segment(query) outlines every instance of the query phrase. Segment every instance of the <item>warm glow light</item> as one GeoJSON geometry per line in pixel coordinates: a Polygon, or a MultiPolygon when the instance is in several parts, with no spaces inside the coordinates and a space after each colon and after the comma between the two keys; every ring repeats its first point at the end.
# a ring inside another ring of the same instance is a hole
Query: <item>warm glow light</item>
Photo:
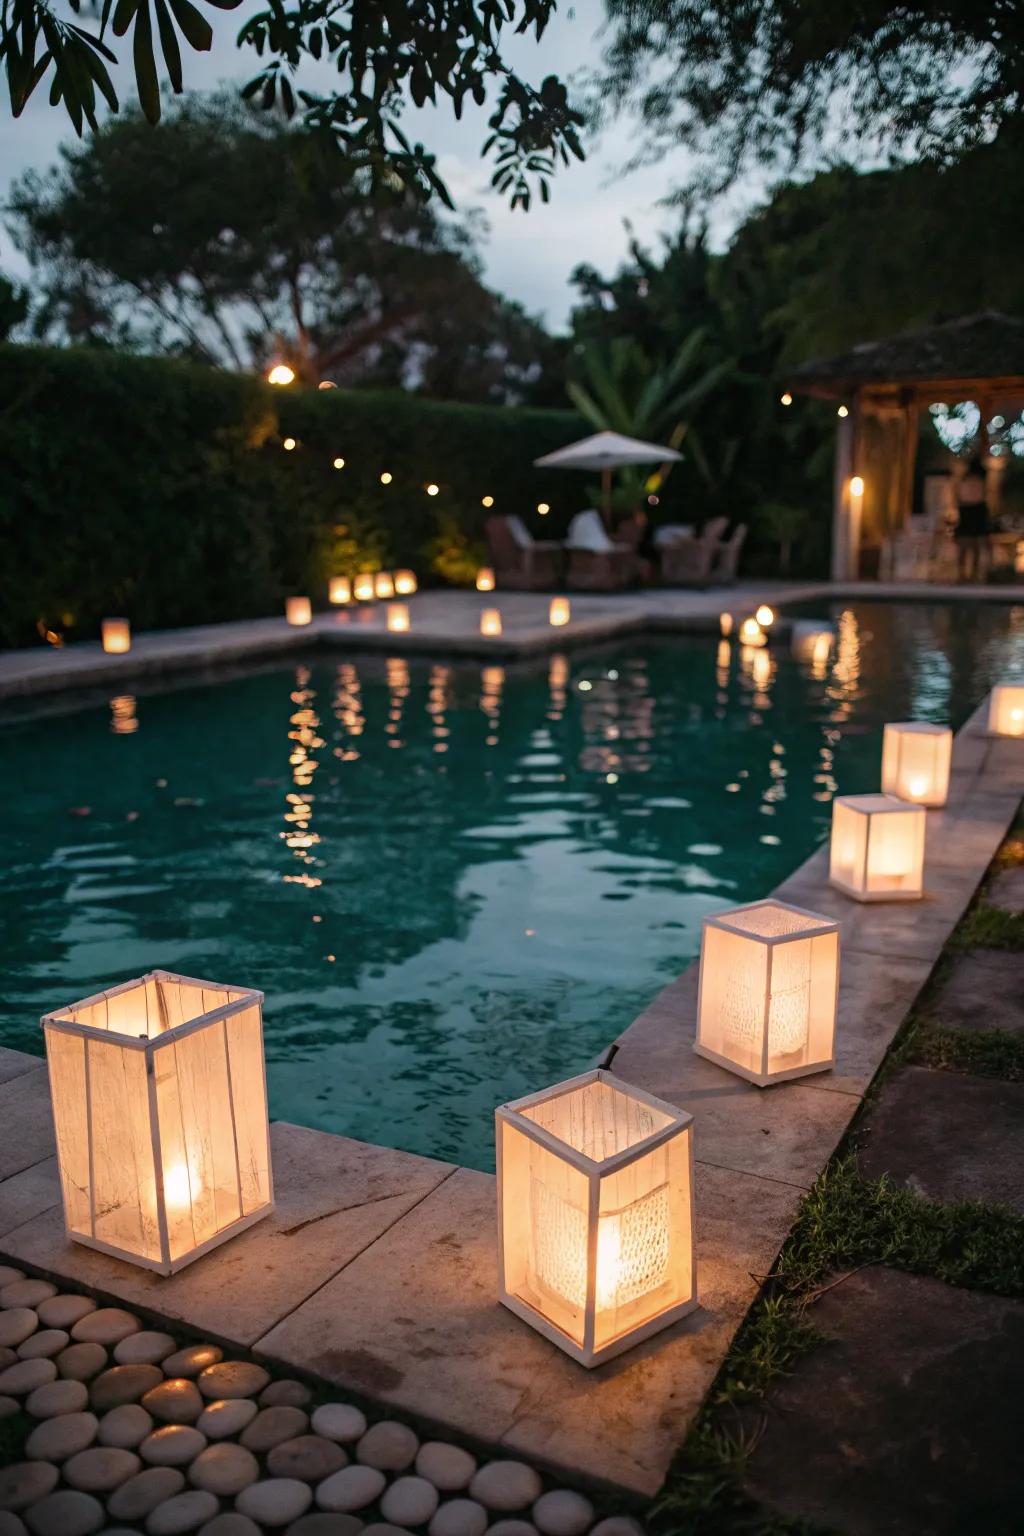
{"type": "Polygon", "coordinates": [[[323,380],[318,385],[318,389],[322,391],[336,388],[337,386],[333,381],[327,380],[323,380]]]}
{"type": "Polygon", "coordinates": [[[791,652],[798,661],[810,665],[817,676],[828,661],[834,642],[834,632],[813,621],[798,621],[793,624],[791,635],[791,652]]]}
{"type": "Polygon", "coordinates": [[[764,603],[757,608],[755,617],[758,624],[765,628],[770,627],[775,619],[775,614],[773,609],[764,603]]]}
{"type": "Polygon", "coordinates": [[[790,406],[793,402],[793,395],[787,391],[781,395],[780,399],[783,406],[790,406]]]}
{"type": "Polygon", "coordinates": [[[286,599],[285,611],[287,622],[294,626],[304,626],[310,624],[312,617],[311,601],[308,597],[300,596],[293,596],[286,599]]]}
{"type": "Polygon", "coordinates": [[[494,504],[494,497],[490,495],[485,495],[482,499],[482,505],[486,508],[491,508],[494,504]]]}
{"type": "Polygon", "coordinates": [[[483,592],[489,592],[495,590],[495,577],[493,569],[485,567],[478,570],[476,578],[476,590],[483,592]]]}
{"type": "Polygon", "coordinates": [[[481,611],[480,622],[480,634],[487,636],[498,636],[502,634],[502,622],[500,610],[495,608],[486,608],[481,611]]]}
{"type": "Polygon", "coordinates": [[[364,572],[357,575],[354,580],[353,587],[353,595],[357,601],[365,601],[372,600],[375,595],[375,585],[373,573],[364,572]]]}
{"type": "Polygon", "coordinates": [[[169,1213],[187,1211],[192,1201],[198,1200],[203,1192],[202,1180],[197,1176],[191,1173],[187,1163],[177,1163],[164,1171],[164,1193],[169,1213]]]}
{"type": "Polygon", "coordinates": [[[403,596],[407,596],[415,594],[417,590],[417,579],[415,574],[412,570],[403,569],[395,572],[394,579],[394,586],[396,594],[403,596]]]}
{"type": "Polygon", "coordinates": [[[286,386],[294,382],[296,376],[294,370],[288,365],[281,362],[271,367],[267,375],[267,380],[271,385],[286,386]]]}
{"type": "Polygon", "coordinates": [[[410,617],[408,605],[404,603],[389,603],[387,610],[387,627],[390,632],[406,632],[410,630],[410,617]]]}
{"type": "Polygon", "coordinates": [[[851,477],[849,484],[850,495],[854,498],[860,498],[864,495],[865,483],[863,477],[856,475],[851,477]]]}
{"type": "Polygon", "coordinates": [[[924,807],[884,794],[839,797],[833,801],[829,880],[832,885],[857,901],[916,900],[922,896],[926,813],[924,807]]]}
{"type": "Polygon", "coordinates": [[[570,622],[571,614],[571,607],[570,600],[566,597],[552,597],[549,607],[549,622],[551,626],[558,627],[566,625],[570,622]]]}
{"type": "Polygon", "coordinates": [[[537,511],[539,515],[543,516],[548,514],[550,510],[549,504],[542,502],[537,505],[537,511]]]}
{"type": "Polygon", "coordinates": [[[439,494],[439,486],[435,483],[428,483],[425,489],[428,495],[433,497],[439,494]]]}
{"type": "Polygon", "coordinates": [[[763,646],[766,642],[766,638],[756,618],[748,617],[742,621],[739,632],[739,638],[742,645],[753,647],[763,646]]]}
{"type": "Polygon", "coordinates": [[[344,468],[345,464],[345,459],[341,456],[333,458],[333,468],[336,470],[340,470],[344,468]]]}
{"type": "Polygon", "coordinates": [[[101,641],[104,652],[111,654],[123,654],[128,652],[131,647],[130,621],[125,618],[109,618],[103,620],[101,624],[101,641]]]}
{"type": "Polygon", "coordinates": [[[990,698],[988,720],[988,731],[995,735],[1018,737],[1024,736],[1024,685],[1000,684],[993,688],[990,698]]]}
{"type": "Polygon", "coordinates": [[[394,594],[394,582],[390,572],[377,572],[374,578],[374,595],[379,599],[390,599],[394,594]]]}
{"type": "Polygon", "coordinates": [[[949,728],[920,722],[885,724],[883,735],[881,786],[884,793],[906,801],[934,808],[943,806],[947,801],[950,775],[953,735],[949,728]]]}
{"type": "Polygon", "coordinates": [[[293,451],[297,445],[296,439],[292,437],[286,437],[283,441],[282,445],[285,451],[293,451]]]}
{"type": "Polygon", "coordinates": [[[389,485],[392,481],[393,477],[390,472],[385,471],[380,474],[380,483],[384,485],[389,485]]]}
{"type": "Polygon", "coordinates": [[[352,596],[352,591],[350,579],[342,576],[330,577],[328,593],[330,603],[337,605],[350,603],[352,596]]]}
{"type": "Polygon", "coordinates": [[[837,415],[841,418],[846,418],[849,414],[848,408],[844,405],[840,405],[837,410],[837,415]]]}
{"type": "Polygon", "coordinates": [[[733,615],[728,612],[722,612],[719,618],[720,632],[721,636],[726,637],[730,636],[733,630],[734,622],[733,615]]]}

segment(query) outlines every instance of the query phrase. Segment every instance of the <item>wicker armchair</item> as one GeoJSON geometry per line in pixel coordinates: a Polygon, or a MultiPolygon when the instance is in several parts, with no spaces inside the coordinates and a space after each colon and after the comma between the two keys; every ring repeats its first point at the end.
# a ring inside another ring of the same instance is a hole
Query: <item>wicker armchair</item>
{"type": "Polygon", "coordinates": [[[564,558],[563,546],[556,541],[537,541],[526,534],[527,543],[521,542],[512,534],[506,516],[492,516],[486,520],[485,528],[498,587],[523,590],[544,590],[560,585],[564,558]]]}
{"type": "Polygon", "coordinates": [[[639,562],[634,548],[629,544],[613,543],[608,536],[598,513],[593,510],[577,514],[572,521],[566,546],[569,555],[568,584],[571,588],[588,591],[611,591],[620,590],[635,583],[639,574],[639,562]]]}
{"type": "Polygon", "coordinates": [[[715,552],[709,580],[715,585],[733,584],[736,579],[739,559],[748,531],[747,525],[739,524],[729,540],[719,543],[715,552]]]}
{"type": "Polygon", "coordinates": [[[713,572],[721,545],[720,536],[727,524],[727,518],[714,518],[707,523],[699,536],[675,540],[662,548],[661,567],[663,584],[671,586],[707,586],[713,581],[713,572]]]}

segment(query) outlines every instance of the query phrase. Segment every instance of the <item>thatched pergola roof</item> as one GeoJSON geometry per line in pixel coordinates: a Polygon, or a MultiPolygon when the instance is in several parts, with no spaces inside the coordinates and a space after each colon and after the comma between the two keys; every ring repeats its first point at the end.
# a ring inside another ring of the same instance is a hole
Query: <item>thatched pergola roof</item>
{"type": "Polygon", "coordinates": [[[984,312],[878,341],[863,343],[837,356],[810,361],[789,371],[785,383],[790,391],[830,399],[846,399],[858,393],[902,389],[919,398],[972,393],[1024,393],[1024,320],[992,312],[984,312]]]}

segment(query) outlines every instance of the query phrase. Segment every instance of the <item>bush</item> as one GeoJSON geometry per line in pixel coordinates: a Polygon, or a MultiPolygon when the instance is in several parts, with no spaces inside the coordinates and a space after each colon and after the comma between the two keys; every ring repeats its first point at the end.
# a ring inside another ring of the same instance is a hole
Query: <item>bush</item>
{"type": "Polygon", "coordinates": [[[321,601],[328,576],[387,564],[411,566],[427,576],[426,550],[456,531],[467,548],[482,537],[486,494],[500,511],[516,511],[546,536],[561,536],[584,491],[580,476],[534,470],[532,460],[586,431],[574,412],[435,403],[399,392],[275,390],[254,377],[224,373],[189,363],[86,349],[51,350],[4,345],[0,354],[0,637],[4,644],[28,644],[42,627],[73,638],[96,634],[103,615],[124,612],[140,630],[278,613],[287,592],[304,591],[321,601]],[[542,499],[553,509],[541,523],[533,510],[542,499]],[[293,452],[281,446],[288,436],[297,439],[293,452]]]}

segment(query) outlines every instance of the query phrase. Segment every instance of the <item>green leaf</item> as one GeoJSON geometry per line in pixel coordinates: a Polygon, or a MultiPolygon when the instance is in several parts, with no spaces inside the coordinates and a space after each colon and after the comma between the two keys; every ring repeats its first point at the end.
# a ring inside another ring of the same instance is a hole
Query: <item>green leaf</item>
{"type": "Polygon", "coordinates": [[[155,124],[159,121],[161,113],[160,93],[154,53],[151,20],[147,4],[144,0],[138,9],[133,39],[133,55],[139,100],[144,114],[148,122],[155,124]]]}
{"type": "Polygon", "coordinates": [[[212,28],[206,19],[189,0],[168,0],[175,19],[182,34],[193,49],[201,52],[210,50],[213,36],[212,28]]]}

